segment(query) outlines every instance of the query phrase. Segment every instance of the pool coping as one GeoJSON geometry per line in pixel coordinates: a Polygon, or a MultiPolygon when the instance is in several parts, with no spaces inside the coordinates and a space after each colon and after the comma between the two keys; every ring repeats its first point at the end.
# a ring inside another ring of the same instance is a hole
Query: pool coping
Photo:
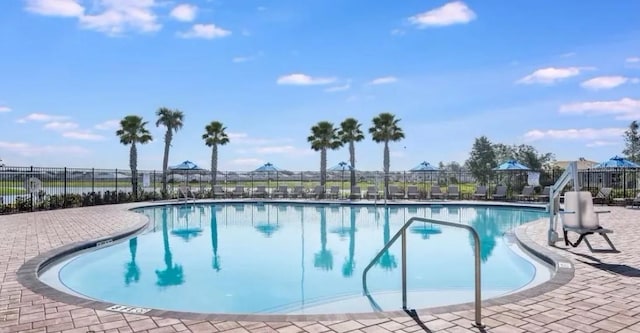
{"type": "MultiPolygon", "coordinates": [[[[39,273],[48,265],[81,251],[110,244],[136,234],[146,229],[149,223],[148,217],[144,216],[145,221],[123,231],[93,240],[73,243],[43,253],[25,262],[18,270],[16,276],[19,283],[34,292],[59,302],[98,310],[109,311],[108,308],[118,304],[87,299],[66,293],[43,282],[38,278],[39,273]]],[[[526,231],[531,225],[545,222],[540,219],[518,226],[514,231],[515,238],[524,251],[552,266],[551,279],[536,286],[499,297],[482,300],[482,307],[507,304],[538,296],[563,286],[574,278],[575,268],[567,259],[539,245],[529,238],[526,231]]],[[[406,315],[408,313],[401,310],[395,311],[325,314],[238,314],[200,313],[151,309],[141,314],[154,317],[199,320],[273,321],[306,321],[375,319],[406,315]]],[[[530,207],[540,208],[540,205],[534,205],[492,202],[460,201],[421,201],[415,202],[387,201],[387,205],[449,205],[472,204],[477,206],[530,207]]],[[[243,199],[239,200],[197,200],[192,202],[200,204],[215,203],[249,203],[254,202],[325,204],[372,204],[374,201],[347,201],[269,200],[243,199]]],[[[419,315],[439,314],[474,309],[474,302],[467,302],[458,304],[425,308],[413,310],[419,315]]],[[[182,204],[186,201],[171,201],[143,203],[127,210],[131,211],[146,207],[182,204]]]]}

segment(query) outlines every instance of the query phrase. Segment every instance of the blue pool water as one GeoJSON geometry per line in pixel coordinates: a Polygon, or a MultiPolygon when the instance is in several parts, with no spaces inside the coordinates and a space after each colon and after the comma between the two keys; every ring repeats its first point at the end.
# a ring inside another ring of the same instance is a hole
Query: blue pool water
{"type": "MultiPolygon", "coordinates": [[[[513,252],[505,233],[521,223],[538,219],[546,215],[543,211],[514,208],[459,206],[356,206],[253,203],[212,204],[145,207],[139,211],[151,218],[149,231],[134,238],[95,251],[84,253],[59,265],[58,278],[68,289],[84,296],[113,303],[160,309],[213,313],[304,313],[325,312],[321,304],[329,304],[330,311],[359,312],[372,310],[362,307],[362,270],[406,220],[414,216],[459,222],[473,226],[481,236],[482,277],[483,294],[499,295],[521,288],[531,281],[535,273],[533,264],[513,252]]],[[[415,303],[426,297],[421,292],[440,292],[440,297],[456,299],[455,295],[464,294],[460,301],[472,301],[473,283],[473,240],[466,230],[417,222],[409,229],[407,245],[408,287],[415,303]]],[[[393,310],[399,309],[400,296],[395,294],[400,288],[400,242],[381,258],[368,275],[368,286],[374,297],[393,299],[393,310]]]]}

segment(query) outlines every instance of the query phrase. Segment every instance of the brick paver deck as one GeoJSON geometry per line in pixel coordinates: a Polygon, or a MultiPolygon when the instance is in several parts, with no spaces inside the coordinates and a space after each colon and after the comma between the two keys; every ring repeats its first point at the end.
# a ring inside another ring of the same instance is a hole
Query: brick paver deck
{"type": "MultiPolygon", "coordinates": [[[[383,318],[334,320],[306,321],[251,321],[248,316],[243,320],[217,320],[213,321],[132,315],[95,309],[53,300],[29,289],[18,281],[17,272],[25,262],[50,250],[81,241],[93,240],[123,231],[143,222],[143,216],[127,211],[134,205],[117,205],[0,216],[0,332],[149,332],[154,333],[188,331],[195,332],[308,332],[312,333],[331,332],[412,332],[416,331],[439,332],[479,332],[471,326],[474,312],[468,310],[439,313],[421,309],[419,320],[400,314],[383,318]]],[[[601,216],[601,223],[616,232],[610,237],[621,253],[590,253],[584,245],[574,249],[552,248],[546,246],[546,224],[542,221],[523,226],[521,231],[538,244],[564,257],[575,265],[575,275],[569,282],[538,295],[499,305],[486,305],[482,308],[487,332],[640,332],[640,210],[612,207],[611,213],[601,216]]],[[[591,236],[592,244],[603,245],[597,236],[591,236]]]]}

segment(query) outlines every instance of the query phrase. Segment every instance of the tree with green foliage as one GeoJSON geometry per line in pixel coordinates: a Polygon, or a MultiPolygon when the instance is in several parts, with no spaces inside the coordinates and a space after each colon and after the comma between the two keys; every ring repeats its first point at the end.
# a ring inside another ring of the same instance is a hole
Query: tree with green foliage
{"type": "Polygon", "coordinates": [[[323,186],[326,184],[327,156],[327,150],[329,149],[334,150],[340,148],[343,144],[338,135],[337,129],[334,127],[333,123],[326,121],[321,121],[311,127],[311,134],[307,139],[314,151],[320,151],[321,156],[320,161],[320,185],[323,186]]]}
{"type": "Polygon", "coordinates": [[[156,122],[157,127],[163,125],[166,129],[164,141],[164,150],[162,170],[163,170],[162,179],[162,193],[164,197],[167,192],[167,173],[170,149],[174,133],[181,129],[183,126],[184,115],[182,111],[170,109],[163,107],[157,110],[156,114],[158,118],[156,122]]]}
{"type": "Polygon", "coordinates": [[[623,135],[625,143],[625,148],[622,152],[628,159],[634,162],[640,162],[640,141],[639,126],[638,122],[634,120],[631,123],[628,128],[623,135]]]}
{"type": "Polygon", "coordinates": [[[492,145],[493,147],[495,157],[497,164],[499,164],[505,162],[509,160],[515,160],[516,158],[516,154],[515,147],[513,146],[507,145],[500,143],[496,143],[492,145]]]}
{"type": "Polygon", "coordinates": [[[228,136],[225,131],[226,129],[222,123],[217,121],[213,121],[205,127],[205,133],[201,136],[207,146],[212,148],[211,161],[211,188],[213,194],[213,188],[216,182],[218,159],[218,146],[227,144],[230,141],[228,136]]]}
{"type": "Polygon", "coordinates": [[[121,143],[125,145],[131,145],[130,150],[130,157],[129,161],[131,172],[131,177],[132,191],[134,199],[137,199],[138,188],[137,165],[137,149],[136,144],[145,144],[152,141],[152,137],[150,133],[146,128],[147,122],[143,121],[142,117],[135,115],[128,115],[121,120],[120,124],[121,128],[116,131],[116,134],[119,138],[121,143]]]}
{"type": "Polygon", "coordinates": [[[495,151],[491,142],[486,136],[482,136],[475,139],[470,155],[465,164],[477,181],[484,185],[488,184],[493,172],[493,168],[497,166],[495,154],[495,151]]]}
{"type": "Polygon", "coordinates": [[[532,170],[537,171],[543,170],[544,166],[548,164],[555,159],[553,153],[546,153],[542,154],[537,151],[534,147],[529,145],[522,144],[516,147],[515,148],[515,159],[519,162],[527,166],[532,170]]]}
{"type": "Polygon", "coordinates": [[[341,124],[338,134],[340,138],[343,143],[348,144],[351,170],[350,175],[350,181],[351,187],[356,186],[356,180],[355,165],[356,161],[355,156],[355,143],[364,140],[364,135],[361,129],[360,130],[361,125],[356,119],[352,118],[346,118],[341,124]]]}
{"type": "Polygon", "coordinates": [[[388,113],[380,113],[379,115],[373,118],[373,125],[369,130],[369,132],[372,136],[373,141],[377,143],[384,143],[383,169],[384,173],[384,192],[386,197],[389,197],[389,178],[390,162],[389,141],[399,141],[406,137],[405,136],[402,130],[398,125],[400,119],[395,118],[395,115],[388,113]]]}

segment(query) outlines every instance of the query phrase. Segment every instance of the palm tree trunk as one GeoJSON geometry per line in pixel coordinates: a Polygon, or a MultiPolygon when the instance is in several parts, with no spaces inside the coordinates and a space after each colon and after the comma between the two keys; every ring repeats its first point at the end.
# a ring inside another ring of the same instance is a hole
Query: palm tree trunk
{"type": "Polygon", "coordinates": [[[321,149],[321,159],[320,164],[321,162],[320,171],[320,185],[325,187],[326,181],[327,158],[326,160],[327,151],[326,148],[322,148],[324,149],[321,149]]]}
{"type": "Polygon", "coordinates": [[[350,141],[349,144],[350,163],[351,167],[350,174],[350,181],[351,187],[349,188],[353,188],[356,184],[355,163],[355,146],[354,141],[350,141]]]}
{"type": "Polygon", "coordinates": [[[135,143],[136,142],[132,142],[130,150],[130,161],[131,177],[132,191],[134,199],[134,200],[137,199],[137,189],[138,191],[137,185],[138,181],[137,180],[137,149],[135,143]]]}
{"type": "Polygon", "coordinates": [[[384,150],[384,161],[383,159],[384,168],[383,173],[384,171],[384,197],[388,197],[389,176],[390,162],[390,155],[389,150],[388,141],[385,141],[384,150]]]}
{"type": "Polygon", "coordinates": [[[212,181],[211,186],[212,186],[212,190],[213,192],[213,187],[216,183],[217,173],[217,168],[218,152],[218,148],[216,144],[215,143],[212,147],[211,166],[211,177],[212,181]]]}
{"type": "Polygon", "coordinates": [[[163,161],[163,165],[162,186],[162,192],[164,196],[167,191],[167,173],[169,157],[169,153],[172,139],[172,129],[168,127],[167,126],[167,130],[165,134],[165,141],[163,161]]]}

